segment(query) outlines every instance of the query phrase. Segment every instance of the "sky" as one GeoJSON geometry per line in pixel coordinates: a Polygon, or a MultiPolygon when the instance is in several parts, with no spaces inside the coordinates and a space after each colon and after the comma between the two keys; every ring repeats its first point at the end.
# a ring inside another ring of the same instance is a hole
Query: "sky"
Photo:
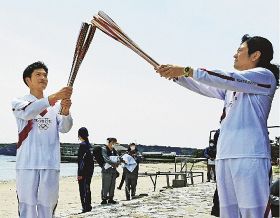
{"type": "MultiPolygon", "coordinates": [[[[82,22],[89,22],[100,9],[108,14],[123,30],[132,39],[147,53],[159,63],[233,71],[233,57],[244,34],[259,35],[268,38],[274,46],[274,63],[280,64],[279,49],[280,41],[279,0],[238,0],[232,1],[214,0],[210,1],[200,0],[193,1],[181,0],[120,0],[108,1],[86,0],[28,0],[21,0],[0,1],[0,70],[1,74],[0,87],[1,108],[0,143],[12,143],[18,141],[16,121],[11,109],[12,98],[23,96],[29,92],[22,80],[22,72],[30,64],[39,60],[44,62],[49,68],[49,83],[45,93],[45,97],[66,86],[69,75],[77,37],[82,22]]],[[[126,144],[132,142],[149,145],[158,145],[203,148],[208,145],[209,131],[219,128],[219,120],[223,106],[223,101],[201,96],[159,76],[150,64],[129,49],[100,31],[96,31],[93,41],[81,66],[74,85],[71,112],[74,122],[73,127],[69,133],[61,135],[61,142],[78,142],[77,131],[81,126],[88,127],[91,143],[105,143],[107,137],[116,137],[120,143],[126,144]]],[[[277,90],[267,125],[280,125],[280,94],[277,90]]],[[[271,130],[271,136],[280,135],[280,129],[271,130]]]]}

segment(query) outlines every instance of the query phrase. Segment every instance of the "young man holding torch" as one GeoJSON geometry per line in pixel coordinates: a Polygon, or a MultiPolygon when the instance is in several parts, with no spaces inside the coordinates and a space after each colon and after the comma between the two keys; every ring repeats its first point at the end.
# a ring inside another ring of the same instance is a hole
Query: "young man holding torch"
{"type": "Polygon", "coordinates": [[[23,73],[23,80],[30,90],[29,94],[21,98],[14,99],[12,103],[12,109],[17,121],[19,139],[17,145],[16,176],[16,186],[19,205],[19,217],[24,218],[30,218],[41,217],[50,218],[54,216],[54,211],[56,207],[58,199],[59,176],[60,162],[60,151],[59,132],[66,133],[71,129],[73,121],[70,114],[72,87],[65,87],[53,94],[45,98],[44,91],[48,83],[48,68],[43,62],[35,62],[27,67],[23,73]],[[54,104],[61,99],[60,105],[62,108],[61,114],[59,114],[60,106],[54,104]]]}

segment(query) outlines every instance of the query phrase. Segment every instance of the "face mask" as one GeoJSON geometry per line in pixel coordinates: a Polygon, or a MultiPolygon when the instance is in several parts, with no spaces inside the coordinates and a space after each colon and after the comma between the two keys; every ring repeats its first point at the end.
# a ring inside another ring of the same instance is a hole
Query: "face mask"
{"type": "Polygon", "coordinates": [[[212,147],[215,145],[212,143],[211,142],[209,146],[212,147]]]}
{"type": "Polygon", "coordinates": [[[131,148],[130,146],[131,150],[135,150],[135,146],[131,146],[131,148]]]}

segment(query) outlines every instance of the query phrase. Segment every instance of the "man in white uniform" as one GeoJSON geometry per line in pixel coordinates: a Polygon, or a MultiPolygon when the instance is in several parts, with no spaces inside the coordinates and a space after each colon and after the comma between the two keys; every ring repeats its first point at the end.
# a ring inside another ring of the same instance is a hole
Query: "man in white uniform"
{"type": "Polygon", "coordinates": [[[30,90],[30,94],[12,101],[12,108],[17,122],[19,138],[17,145],[16,176],[16,186],[19,204],[19,217],[24,218],[32,218],[39,217],[50,218],[54,216],[54,212],[58,199],[59,174],[60,164],[60,151],[59,132],[66,133],[72,128],[72,118],[69,111],[71,104],[70,98],[72,93],[72,87],[64,87],[59,91],[45,98],[43,92],[47,86],[48,82],[47,76],[48,74],[48,69],[44,63],[40,62],[35,62],[27,67],[23,73],[23,80],[30,90]],[[61,99],[62,112],[59,115],[60,106],[54,104],[61,99]]]}
{"type": "Polygon", "coordinates": [[[268,214],[266,208],[269,196],[269,175],[271,168],[271,156],[267,125],[267,121],[271,106],[272,101],[277,85],[279,85],[279,68],[269,62],[273,59],[273,47],[269,40],[259,36],[251,37],[247,35],[242,37],[242,42],[234,57],[234,68],[239,71],[229,72],[225,72],[216,70],[212,71],[204,69],[193,69],[190,67],[182,67],[171,65],[162,65],[155,70],[164,78],[173,79],[177,83],[193,91],[206,96],[220,99],[224,101],[224,115],[225,117],[221,123],[220,134],[217,146],[216,166],[217,182],[220,204],[220,216],[224,218],[235,218],[242,217],[263,218],[264,214],[268,214]]]}

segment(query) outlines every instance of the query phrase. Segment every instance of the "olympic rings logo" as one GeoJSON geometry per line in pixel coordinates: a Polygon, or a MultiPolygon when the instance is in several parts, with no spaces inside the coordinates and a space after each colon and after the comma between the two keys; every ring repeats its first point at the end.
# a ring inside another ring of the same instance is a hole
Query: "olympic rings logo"
{"type": "Polygon", "coordinates": [[[38,118],[34,120],[36,121],[34,122],[37,122],[37,127],[38,125],[39,130],[46,130],[48,129],[50,124],[51,124],[51,119],[47,118],[38,118]]]}
{"type": "Polygon", "coordinates": [[[49,128],[48,124],[45,124],[41,123],[43,124],[38,123],[38,126],[40,130],[47,130],[49,128]]]}

